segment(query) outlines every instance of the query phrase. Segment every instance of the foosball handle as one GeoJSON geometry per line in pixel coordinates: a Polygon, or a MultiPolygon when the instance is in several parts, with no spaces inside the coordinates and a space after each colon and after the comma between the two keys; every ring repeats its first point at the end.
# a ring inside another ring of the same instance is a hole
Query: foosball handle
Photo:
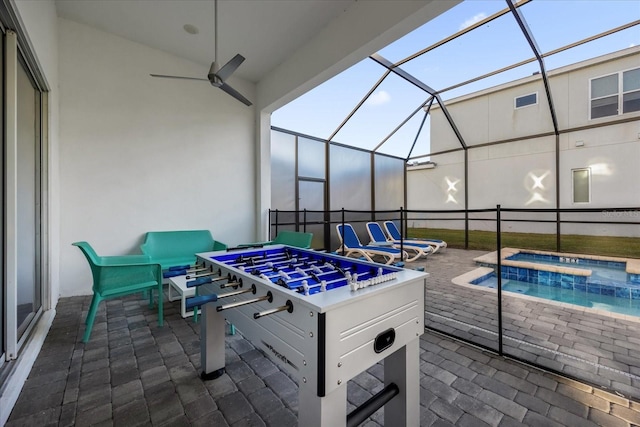
{"type": "Polygon", "coordinates": [[[185,308],[188,310],[198,307],[210,302],[215,302],[218,298],[216,294],[209,294],[207,295],[199,295],[187,298],[185,302],[185,308]]]}
{"type": "Polygon", "coordinates": [[[163,274],[163,278],[167,278],[185,275],[186,273],[186,269],[182,270],[170,269],[171,270],[164,271],[163,274]]]}

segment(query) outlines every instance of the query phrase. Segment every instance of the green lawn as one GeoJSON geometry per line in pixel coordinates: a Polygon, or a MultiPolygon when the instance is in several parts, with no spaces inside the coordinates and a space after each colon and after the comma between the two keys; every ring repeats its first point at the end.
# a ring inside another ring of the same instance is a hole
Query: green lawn
{"type": "MultiPolygon", "coordinates": [[[[640,238],[601,236],[569,235],[561,235],[561,252],[636,258],[640,258],[640,238]]],[[[541,250],[556,251],[556,236],[552,234],[543,234],[502,232],[502,247],[508,247],[541,250]]],[[[408,237],[427,237],[445,240],[450,248],[464,248],[464,230],[408,228],[408,237]]],[[[491,251],[496,250],[496,236],[495,232],[469,230],[469,249],[484,250],[491,251]]]]}

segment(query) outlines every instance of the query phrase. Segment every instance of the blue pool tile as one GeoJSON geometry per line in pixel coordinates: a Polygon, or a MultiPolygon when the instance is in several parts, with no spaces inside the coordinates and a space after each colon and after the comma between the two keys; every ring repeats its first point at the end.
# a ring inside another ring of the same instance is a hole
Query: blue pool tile
{"type": "Polygon", "coordinates": [[[584,292],[586,292],[586,283],[575,283],[574,286],[574,290],[584,292]]]}
{"type": "Polygon", "coordinates": [[[594,293],[598,294],[602,293],[600,291],[601,286],[598,284],[588,283],[587,286],[587,292],[590,293],[594,293]]]}
{"type": "Polygon", "coordinates": [[[550,275],[550,286],[557,288],[561,288],[561,279],[562,275],[559,273],[555,272],[551,272],[550,275]]]}
{"type": "Polygon", "coordinates": [[[541,285],[549,286],[550,284],[550,272],[546,271],[539,271],[538,274],[538,283],[541,285]]]}
{"type": "Polygon", "coordinates": [[[528,269],[524,268],[518,268],[517,271],[517,280],[520,281],[526,282],[527,280],[528,273],[528,269]]]}
{"type": "Polygon", "coordinates": [[[632,288],[634,289],[630,289],[631,297],[632,300],[640,300],[640,288],[632,288]]]}
{"type": "Polygon", "coordinates": [[[615,287],[616,286],[606,285],[601,285],[601,294],[604,295],[610,296],[614,296],[616,292],[615,287]]]}
{"type": "Polygon", "coordinates": [[[629,278],[630,282],[635,283],[636,283],[640,284],[640,274],[629,274],[629,278]]]}
{"type": "Polygon", "coordinates": [[[628,287],[620,286],[616,286],[615,289],[615,297],[617,298],[626,299],[630,299],[630,290],[628,287]]]}

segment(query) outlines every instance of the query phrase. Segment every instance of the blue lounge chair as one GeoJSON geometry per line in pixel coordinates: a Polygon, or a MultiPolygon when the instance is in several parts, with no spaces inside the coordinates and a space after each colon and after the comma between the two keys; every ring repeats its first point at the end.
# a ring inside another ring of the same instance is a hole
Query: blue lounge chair
{"type": "Polygon", "coordinates": [[[366,225],[371,241],[370,245],[381,245],[390,244],[399,249],[401,247],[414,253],[413,257],[407,259],[408,263],[414,261],[421,257],[425,257],[433,252],[432,246],[426,243],[418,243],[414,241],[410,241],[390,240],[384,232],[381,226],[376,222],[368,222],[366,225]]]}
{"type": "Polygon", "coordinates": [[[353,228],[350,224],[338,224],[336,227],[341,244],[337,251],[340,254],[343,248],[346,256],[361,256],[371,262],[375,262],[372,257],[379,256],[384,258],[386,264],[390,264],[397,260],[398,261],[408,258],[407,253],[395,248],[391,246],[384,246],[362,245],[358,237],[353,228]]]}
{"type": "MultiPolygon", "coordinates": [[[[410,238],[410,237],[403,240],[406,242],[411,241],[419,243],[423,243],[432,246],[434,253],[441,249],[447,248],[447,244],[444,240],[432,239],[410,238]]],[[[395,240],[401,240],[401,234],[396,225],[393,221],[385,221],[384,224],[385,229],[390,239],[395,240]]]]}

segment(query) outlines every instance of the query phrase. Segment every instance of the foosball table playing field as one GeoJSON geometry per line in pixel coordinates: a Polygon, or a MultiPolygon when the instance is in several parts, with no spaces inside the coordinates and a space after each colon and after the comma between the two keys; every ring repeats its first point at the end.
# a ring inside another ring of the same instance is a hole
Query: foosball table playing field
{"type": "Polygon", "coordinates": [[[202,379],[214,379],[224,373],[225,357],[225,318],[273,361],[296,378],[299,386],[299,404],[298,417],[300,426],[356,426],[384,405],[385,426],[419,426],[419,336],[424,333],[424,287],[427,274],[420,272],[319,252],[280,245],[269,246],[197,254],[198,262],[188,273],[188,286],[198,287],[198,295],[187,300],[187,307],[202,307],[201,333],[202,379]],[[384,359],[384,389],[347,415],[347,381],[384,359]]]}

